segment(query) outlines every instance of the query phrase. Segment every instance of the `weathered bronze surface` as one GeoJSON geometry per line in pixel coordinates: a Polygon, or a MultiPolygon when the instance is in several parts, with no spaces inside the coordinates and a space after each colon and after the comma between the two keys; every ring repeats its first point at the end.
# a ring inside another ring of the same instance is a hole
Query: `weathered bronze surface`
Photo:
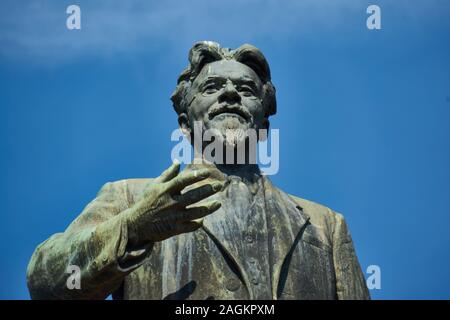
{"type": "MultiPolygon", "coordinates": [[[[128,179],[105,184],[94,199],[63,233],[57,233],[37,247],[30,261],[27,272],[28,286],[32,299],[104,299],[111,293],[115,299],[366,299],[370,298],[348,229],[342,215],[324,206],[288,194],[273,186],[267,176],[262,175],[257,165],[249,163],[231,164],[189,164],[181,173],[179,164],[174,164],[156,179],[128,179]],[[79,266],[81,273],[81,289],[67,288],[67,268],[70,264],[79,266]]],[[[275,89],[271,82],[270,69],[262,53],[253,46],[244,45],[235,50],[224,49],[214,42],[201,42],[194,45],[189,54],[190,65],[181,75],[172,98],[182,131],[192,138],[194,121],[201,121],[205,129],[216,129],[225,136],[226,129],[263,129],[269,127],[269,117],[276,112],[275,89]]],[[[241,139],[238,134],[233,141],[241,139]]]]}

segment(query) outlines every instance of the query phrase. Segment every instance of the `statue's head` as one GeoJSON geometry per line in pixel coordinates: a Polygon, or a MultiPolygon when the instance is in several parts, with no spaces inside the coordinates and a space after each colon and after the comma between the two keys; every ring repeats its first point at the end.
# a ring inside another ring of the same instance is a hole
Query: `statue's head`
{"type": "Polygon", "coordinates": [[[207,41],[195,43],[189,53],[189,65],[181,74],[178,79],[178,84],[171,98],[174,108],[178,115],[178,122],[184,133],[192,137],[194,122],[201,122],[204,130],[212,129],[218,131],[224,138],[226,130],[269,129],[269,116],[276,114],[276,106],[275,89],[271,82],[271,78],[269,66],[264,56],[260,50],[253,46],[245,44],[234,50],[220,47],[218,43],[207,41]]]}

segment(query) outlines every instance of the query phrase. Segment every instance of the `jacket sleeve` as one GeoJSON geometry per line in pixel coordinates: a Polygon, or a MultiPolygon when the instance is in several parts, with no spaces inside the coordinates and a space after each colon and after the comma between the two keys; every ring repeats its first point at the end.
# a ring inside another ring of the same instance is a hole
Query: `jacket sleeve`
{"type": "Polygon", "coordinates": [[[127,243],[127,229],[121,213],[128,208],[129,204],[127,200],[127,184],[126,180],[105,184],[93,201],[89,203],[77,219],[71,223],[65,232],[55,234],[38,246],[33,254],[27,270],[27,282],[30,293],[32,299],[104,299],[120,287],[125,276],[142,264],[152,249],[151,244],[138,248],[128,248],[127,243]],[[79,288],[68,285],[69,281],[76,281],[77,274],[73,273],[73,270],[79,270],[79,288]]]}
{"type": "Polygon", "coordinates": [[[335,268],[336,281],[337,297],[340,300],[348,299],[351,300],[367,300],[371,298],[359,263],[356,255],[351,236],[344,218],[341,214],[336,213],[335,218],[335,227],[333,237],[333,256],[335,268]]]}

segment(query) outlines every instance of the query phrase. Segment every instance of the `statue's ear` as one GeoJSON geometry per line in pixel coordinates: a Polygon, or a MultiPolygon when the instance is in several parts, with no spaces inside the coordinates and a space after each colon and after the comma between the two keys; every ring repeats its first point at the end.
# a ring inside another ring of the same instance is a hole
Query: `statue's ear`
{"type": "Polygon", "coordinates": [[[188,117],[186,113],[180,113],[178,117],[178,121],[180,129],[185,136],[191,141],[192,129],[191,129],[188,117]]]}

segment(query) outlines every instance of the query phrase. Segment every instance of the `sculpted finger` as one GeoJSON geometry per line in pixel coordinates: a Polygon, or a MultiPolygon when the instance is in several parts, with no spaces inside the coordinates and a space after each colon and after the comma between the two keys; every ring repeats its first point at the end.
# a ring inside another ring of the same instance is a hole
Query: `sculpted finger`
{"type": "Polygon", "coordinates": [[[180,168],[180,164],[178,161],[174,161],[172,165],[167,169],[157,178],[158,182],[165,182],[169,181],[178,175],[180,168]]]}
{"type": "Polygon", "coordinates": [[[179,233],[183,233],[192,232],[202,227],[202,225],[203,225],[201,221],[186,221],[188,222],[183,222],[178,224],[177,227],[177,232],[179,233]]]}
{"type": "Polygon", "coordinates": [[[185,171],[181,173],[173,179],[168,182],[168,191],[171,192],[178,192],[180,191],[186,187],[194,183],[205,179],[209,177],[210,173],[210,170],[206,169],[200,169],[202,170],[189,171],[187,172],[185,171]]]}
{"type": "Polygon", "coordinates": [[[221,203],[218,201],[213,201],[206,203],[201,206],[189,208],[183,212],[182,213],[179,221],[184,221],[184,222],[188,221],[197,220],[211,214],[217,210],[221,207],[221,203]]]}
{"type": "Polygon", "coordinates": [[[176,200],[180,206],[185,207],[200,201],[222,190],[224,185],[223,183],[219,182],[215,182],[211,184],[206,184],[182,194],[175,197],[175,201],[176,200]]]}

